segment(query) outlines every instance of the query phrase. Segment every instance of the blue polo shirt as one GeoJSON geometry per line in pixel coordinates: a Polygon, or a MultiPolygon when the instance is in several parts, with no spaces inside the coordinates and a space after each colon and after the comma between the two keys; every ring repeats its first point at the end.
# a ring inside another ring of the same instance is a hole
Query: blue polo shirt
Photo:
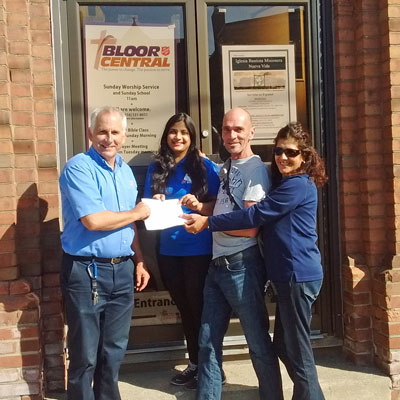
{"type": "MultiPolygon", "coordinates": [[[[212,233],[206,230],[196,235],[186,232],[183,226],[176,226],[161,231],[160,238],[160,254],[170,256],[191,256],[208,254],[212,254],[212,233]]],[[[192,182],[186,171],[184,164],[185,157],[177,164],[174,172],[169,178],[165,192],[166,199],[179,199],[190,192],[192,182]]],[[[208,159],[202,158],[207,173],[208,193],[212,196],[217,196],[219,185],[219,166],[208,159]]],[[[149,198],[153,196],[151,188],[152,181],[152,177],[155,167],[154,163],[149,166],[147,173],[145,182],[144,197],[149,198]]],[[[185,207],[182,207],[184,213],[193,213],[193,211],[185,207]]]]}
{"type": "Polygon", "coordinates": [[[60,177],[60,185],[64,224],[64,230],[61,238],[63,250],[67,253],[74,255],[104,257],[108,258],[131,255],[133,254],[131,247],[134,237],[134,232],[132,224],[125,227],[109,231],[88,231],[79,219],[87,215],[107,210],[116,212],[129,210],[135,207],[137,195],[137,184],[131,169],[123,160],[121,156],[117,154],[114,171],[110,166],[91,146],[88,152],[79,154],[71,158],[67,163],[60,177]]]}

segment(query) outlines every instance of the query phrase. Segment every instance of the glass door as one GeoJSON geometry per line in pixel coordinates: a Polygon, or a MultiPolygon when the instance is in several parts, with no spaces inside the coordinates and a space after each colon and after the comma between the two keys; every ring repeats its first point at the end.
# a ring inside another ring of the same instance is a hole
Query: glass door
{"type": "MultiPolygon", "coordinates": [[[[147,167],[150,163],[153,152],[157,151],[164,126],[169,117],[179,111],[190,114],[198,127],[199,123],[197,54],[195,24],[195,10],[193,1],[149,1],[138,3],[130,1],[109,2],[100,0],[92,1],[69,0],[67,4],[67,18],[72,108],[72,116],[74,153],[85,151],[90,144],[87,139],[88,116],[94,108],[105,105],[118,107],[124,111],[128,118],[127,139],[121,153],[127,163],[132,166],[139,188],[139,198],[142,194],[147,167]]],[[[160,277],[156,257],[158,234],[154,231],[148,231],[138,222],[139,235],[147,266],[151,274],[151,280],[145,291],[135,294],[135,304],[128,350],[169,347],[183,348],[183,334],[178,311],[165,288],[160,277]]]]}
{"type": "MultiPolygon", "coordinates": [[[[157,150],[163,127],[168,117],[179,110],[191,114],[199,130],[199,142],[204,153],[219,162],[228,157],[219,139],[224,112],[235,106],[245,107],[251,114],[257,130],[252,149],[266,162],[271,162],[272,140],[278,130],[289,121],[298,120],[311,131],[317,144],[319,137],[316,133],[319,123],[314,111],[319,105],[318,87],[314,84],[318,58],[312,24],[315,19],[316,2],[304,1],[255,2],[231,0],[214,1],[198,0],[151,0],[110,2],[105,0],[69,0],[60,6],[65,8],[65,19],[61,18],[65,41],[68,45],[60,64],[68,64],[69,80],[64,96],[70,102],[71,116],[71,148],[66,152],[72,155],[86,150],[89,144],[86,136],[88,115],[95,106],[108,105],[122,108],[128,116],[128,140],[122,156],[133,168],[141,192],[143,188],[145,174],[153,152],[157,150]]],[[[136,296],[129,349],[182,345],[183,335],[177,310],[161,282],[155,255],[158,235],[140,227],[140,239],[152,280],[146,291],[136,296]]],[[[320,296],[327,301],[322,305],[321,300],[314,306],[313,331],[321,332],[321,308],[329,312],[329,297],[320,296]]],[[[227,337],[238,337],[242,334],[238,323],[234,319],[227,337]]],[[[267,298],[273,325],[274,302],[267,298]]]]}
{"type": "MultiPolygon", "coordinates": [[[[312,85],[311,40],[310,34],[311,5],[306,2],[274,2],[274,6],[267,2],[260,3],[227,0],[217,1],[197,0],[199,61],[199,68],[201,124],[203,150],[217,159],[225,160],[228,155],[221,142],[221,126],[224,113],[235,106],[240,106],[247,109],[251,115],[256,130],[252,145],[253,151],[261,157],[263,161],[269,163],[272,158],[273,139],[280,128],[292,121],[300,121],[311,134],[315,134],[313,89],[312,85]]],[[[312,325],[314,333],[321,332],[321,299],[314,305],[312,325]]],[[[267,299],[272,325],[275,308],[274,299],[267,299]]],[[[232,335],[237,331],[235,324],[231,324],[232,335]]]]}

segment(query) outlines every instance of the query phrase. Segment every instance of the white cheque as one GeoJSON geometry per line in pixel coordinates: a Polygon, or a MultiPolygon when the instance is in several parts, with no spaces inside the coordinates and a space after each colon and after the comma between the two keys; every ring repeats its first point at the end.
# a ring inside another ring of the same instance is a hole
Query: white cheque
{"type": "Polygon", "coordinates": [[[178,217],[184,213],[178,199],[163,200],[163,201],[154,199],[146,198],[142,198],[142,202],[148,205],[151,211],[150,215],[144,222],[147,230],[160,230],[175,226],[184,224],[184,219],[178,217]]]}

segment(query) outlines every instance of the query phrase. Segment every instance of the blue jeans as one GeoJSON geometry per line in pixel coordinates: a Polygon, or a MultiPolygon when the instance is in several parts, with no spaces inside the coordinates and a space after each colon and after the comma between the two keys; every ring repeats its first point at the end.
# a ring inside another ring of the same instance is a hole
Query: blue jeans
{"type": "Polygon", "coordinates": [[[250,355],[259,383],[259,390],[260,398],[266,400],[283,399],[278,359],[273,348],[268,331],[269,327],[268,315],[264,300],[264,286],[266,281],[265,270],[257,245],[228,257],[221,257],[211,262],[204,289],[204,300],[201,329],[199,339],[199,366],[197,400],[216,400],[221,398],[222,383],[221,379],[222,363],[222,351],[223,339],[228,327],[232,311],[239,317],[248,345],[250,355]]]}
{"type": "Polygon", "coordinates": [[[294,384],[293,395],[293,400],[320,400],[325,399],[319,384],[310,338],[311,308],[319,293],[322,284],[322,280],[306,282],[297,282],[293,279],[289,282],[273,282],[277,297],[277,304],[275,320],[274,343],[277,353],[279,357],[285,365],[289,375],[294,384]]]}
{"type": "Polygon", "coordinates": [[[73,260],[71,256],[64,253],[60,278],[62,291],[65,304],[68,327],[68,346],[70,362],[68,372],[68,400],[119,400],[118,377],[121,362],[125,354],[129,336],[130,324],[133,305],[133,287],[134,265],[131,259],[119,264],[97,263],[98,269],[97,285],[98,289],[98,303],[93,305],[91,290],[91,280],[87,271],[87,265],[91,262],[73,260]]]}

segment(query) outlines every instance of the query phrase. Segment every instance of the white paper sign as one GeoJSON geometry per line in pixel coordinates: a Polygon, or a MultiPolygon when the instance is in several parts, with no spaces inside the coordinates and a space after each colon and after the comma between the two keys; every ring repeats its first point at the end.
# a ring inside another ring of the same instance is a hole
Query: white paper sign
{"type": "Polygon", "coordinates": [[[175,26],[133,26],[98,24],[86,24],[84,28],[85,42],[85,84],[87,117],[96,107],[111,106],[121,109],[126,115],[128,123],[127,132],[127,138],[120,153],[127,163],[137,154],[147,151],[157,151],[165,123],[175,112],[175,45],[174,38],[175,26]]]}
{"type": "Polygon", "coordinates": [[[224,101],[225,112],[234,107],[243,107],[250,113],[255,130],[255,135],[252,140],[252,144],[271,144],[279,129],[288,123],[296,120],[296,87],[294,45],[252,45],[242,46],[237,45],[233,46],[222,46],[224,101]]]}
{"type": "Polygon", "coordinates": [[[182,225],[184,224],[184,220],[179,216],[183,214],[183,211],[178,199],[160,200],[146,198],[142,198],[142,202],[148,205],[150,209],[150,215],[144,222],[147,230],[160,230],[175,226],[182,225]]]}

